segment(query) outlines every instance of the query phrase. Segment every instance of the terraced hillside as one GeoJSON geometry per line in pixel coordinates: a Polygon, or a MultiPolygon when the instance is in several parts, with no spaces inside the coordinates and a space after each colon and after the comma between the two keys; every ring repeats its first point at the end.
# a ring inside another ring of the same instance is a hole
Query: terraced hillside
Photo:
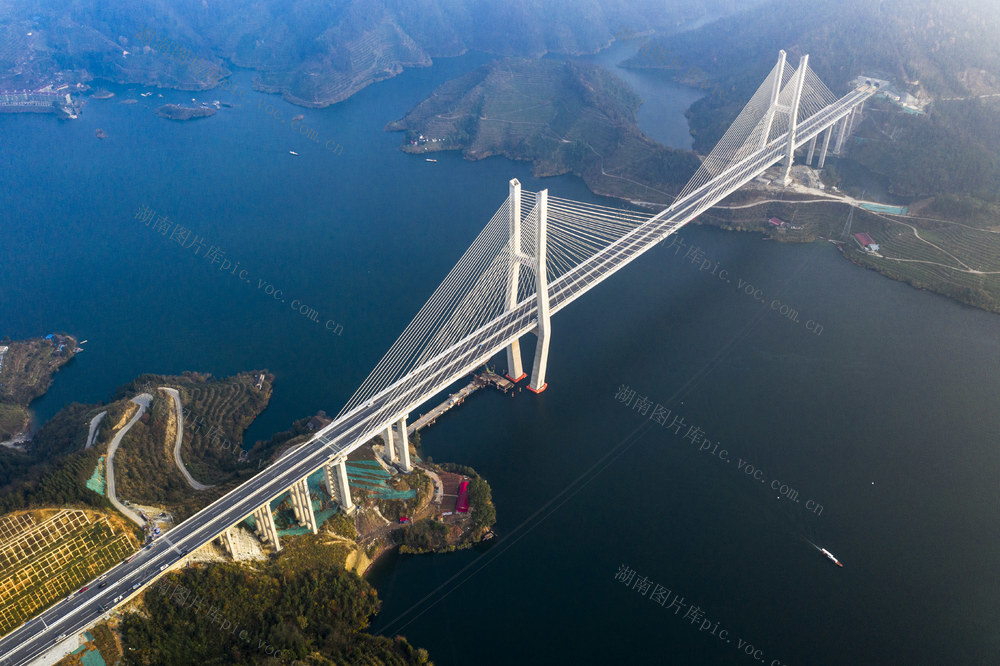
{"type": "Polygon", "coordinates": [[[133,502],[169,508],[181,518],[206,504],[236,481],[256,471],[241,450],[243,432],[266,406],[271,396],[271,376],[258,371],[220,379],[193,373],[176,376],[144,375],[118,393],[124,400],[143,391],[155,396],[147,413],[135,424],[122,441],[114,462],[119,496],[133,502]],[[159,387],[177,389],[182,403],[183,433],[181,456],[183,463],[195,480],[213,488],[205,491],[192,490],[176,465],[174,455],[176,439],[177,415],[173,397],[159,387]]]}
{"type": "Polygon", "coordinates": [[[13,513],[0,518],[0,634],[7,633],[63,597],[95,578],[139,547],[134,535],[120,520],[107,514],[78,510],[53,510],[13,513]]]}
{"type": "Polygon", "coordinates": [[[537,177],[571,173],[581,176],[593,192],[619,198],[667,204],[699,165],[695,155],[666,148],[646,138],[635,125],[635,114],[641,102],[625,83],[602,68],[588,64],[542,60],[507,59],[491,63],[443,85],[400,120],[389,124],[386,129],[406,132],[403,151],[420,154],[446,150],[461,150],[466,158],[474,160],[496,155],[532,162],[537,177]]]}

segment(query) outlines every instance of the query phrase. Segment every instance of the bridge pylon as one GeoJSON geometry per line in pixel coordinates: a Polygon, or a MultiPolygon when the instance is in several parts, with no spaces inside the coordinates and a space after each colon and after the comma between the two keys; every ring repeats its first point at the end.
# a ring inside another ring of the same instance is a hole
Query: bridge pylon
{"type": "MultiPolygon", "coordinates": [[[[519,277],[521,262],[518,256],[521,249],[521,186],[517,178],[509,180],[510,226],[510,247],[509,270],[507,293],[507,310],[510,311],[516,308],[518,300],[519,277]]],[[[519,339],[514,339],[508,346],[506,351],[507,359],[507,378],[516,384],[526,376],[523,370],[519,339]]]]}
{"type": "MultiPolygon", "coordinates": [[[[512,311],[517,308],[521,266],[531,268],[535,277],[537,315],[535,328],[537,341],[531,379],[527,389],[538,394],[546,389],[545,377],[549,345],[550,321],[547,263],[547,237],[548,189],[538,192],[534,208],[535,226],[528,230],[534,232],[535,245],[532,257],[522,251],[521,188],[518,179],[511,179],[509,183],[510,235],[508,246],[508,273],[506,297],[506,312],[512,311]]],[[[516,383],[525,377],[518,339],[514,339],[506,348],[508,365],[507,378],[516,383]]],[[[529,214],[528,223],[532,221],[529,214]]]]}
{"type": "Polygon", "coordinates": [[[538,394],[547,388],[545,381],[550,335],[550,315],[546,257],[547,233],[548,189],[539,191],[536,204],[537,218],[535,260],[534,266],[536,275],[537,321],[536,333],[537,337],[536,351],[534,356],[532,377],[528,389],[538,394]]]}
{"type": "Polygon", "coordinates": [[[799,109],[808,68],[808,53],[801,57],[795,76],[793,96],[788,113],[789,125],[786,158],[782,181],[785,186],[791,183],[790,171],[793,164],[796,145],[796,137],[799,109]]]}

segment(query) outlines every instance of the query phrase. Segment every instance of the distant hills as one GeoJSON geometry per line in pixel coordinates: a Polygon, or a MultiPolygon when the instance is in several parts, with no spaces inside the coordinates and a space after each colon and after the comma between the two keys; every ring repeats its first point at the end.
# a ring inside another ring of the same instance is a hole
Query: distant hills
{"type": "Polygon", "coordinates": [[[581,176],[591,190],[599,194],[666,205],[698,167],[698,159],[689,152],[666,148],[645,137],[636,126],[635,114],[642,100],[620,79],[599,66],[577,62],[562,62],[552,59],[505,59],[492,62],[442,85],[402,119],[388,125],[386,129],[407,131],[403,150],[419,154],[458,149],[469,159],[480,159],[494,155],[532,162],[537,177],[571,173],[581,176]]]}
{"type": "MultiPolygon", "coordinates": [[[[755,87],[774,63],[778,49],[787,50],[794,65],[802,53],[811,53],[811,66],[834,91],[844,91],[849,80],[863,72],[880,73],[902,84],[919,83],[933,95],[948,96],[972,95],[1000,89],[1000,4],[983,0],[956,0],[948,3],[935,0],[818,0],[808,3],[774,0],[664,40],[668,48],[713,74],[723,87],[739,86],[739,80],[746,79],[745,85],[755,87]]],[[[628,64],[639,68],[664,66],[652,53],[637,54],[628,64]]]]}
{"type": "Polygon", "coordinates": [[[793,66],[802,54],[810,54],[809,65],[837,95],[845,93],[852,79],[862,73],[890,79],[899,90],[935,100],[925,117],[885,112],[878,104],[869,105],[868,119],[856,132],[863,140],[849,145],[848,157],[884,182],[890,194],[908,199],[954,194],[994,202],[1000,201],[1000,95],[1000,3],[971,0],[944,3],[933,0],[819,0],[809,3],[776,0],[675,36],[657,38],[650,47],[626,61],[626,67],[684,70],[694,66],[709,73],[709,95],[693,104],[688,113],[696,150],[706,152],[712,148],[776,61],[778,49],[785,49],[793,66]],[[662,57],[662,53],[680,54],[679,63],[662,57]]]}
{"type": "Polygon", "coordinates": [[[320,108],[343,100],[373,82],[397,75],[404,67],[428,66],[435,57],[455,56],[472,49],[507,56],[540,56],[547,53],[573,54],[592,53],[611,43],[614,31],[626,26],[633,30],[668,30],[706,16],[722,15],[737,8],[739,0],[696,0],[668,5],[655,0],[346,0],[326,2],[307,0],[234,0],[224,3],[205,3],[200,0],[150,0],[141,4],[126,0],[26,0],[0,14],[0,88],[29,88],[55,81],[76,82],[94,78],[196,90],[214,87],[228,72],[224,62],[258,71],[258,89],[281,94],[291,102],[320,108]],[[137,36],[146,30],[163,37],[161,45],[139,42],[137,36]],[[214,64],[215,68],[197,67],[200,62],[214,64]]]}

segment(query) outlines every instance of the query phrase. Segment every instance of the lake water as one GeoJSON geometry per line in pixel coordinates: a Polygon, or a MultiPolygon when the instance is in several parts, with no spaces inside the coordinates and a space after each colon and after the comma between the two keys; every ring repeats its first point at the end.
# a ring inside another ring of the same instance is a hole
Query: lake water
{"type": "MultiPolygon", "coordinates": [[[[684,245],[655,248],[554,318],[547,392],[541,395],[480,392],[423,434],[426,455],[476,467],[492,484],[500,537],[487,549],[432,556],[394,556],[381,561],[370,576],[384,603],[373,630],[404,634],[440,665],[478,663],[884,664],[990,663],[1000,651],[997,506],[1000,319],[854,267],[827,242],[791,246],[693,225],[678,234],[684,245]],[[805,540],[833,550],[845,565],[837,569],[805,540]],[[649,419],[657,404],[672,412],[663,426],[649,419]],[[615,578],[624,565],[635,572],[628,586],[615,578]],[[697,436],[716,447],[698,452],[697,436]]],[[[264,438],[319,409],[336,413],[506,197],[509,178],[560,197],[602,202],[573,177],[533,179],[528,165],[497,158],[471,163],[444,153],[435,165],[397,151],[401,136],[381,131],[441,83],[487,60],[474,54],[403,73],[327,110],[302,110],[267,95],[167,91],[142,99],[135,87],[114,86],[115,99],[90,102],[79,120],[62,124],[47,116],[0,116],[1,211],[0,334],[20,338],[64,330],[91,341],[33,407],[42,422],[71,401],[98,402],[141,372],[201,371],[221,375],[261,367],[276,373],[275,394],[246,439],[264,438]],[[177,124],[152,115],[155,105],[194,98],[238,103],[209,119],[177,124]],[[135,219],[143,205],[200,236],[201,245],[184,246],[135,219]],[[301,112],[320,143],[293,131],[287,119],[301,112]],[[317,323],[290,309],[293,299],[318,311],[317,323]],[[246,279],[219,269],[227,259],[240,264],[246,279]],[[324,330],[327,321],[343,327],[341,336],[324,330]],[[344,146],[342,155],[324,149],[327,141],[344,146]]],[[[637,75],[630,80],[650,106],[639,117],[647,134],[684,147],[683,109],[698,91],[662,94],[674,111],[648,114],[658,81],[637,75]]],[[[234,77],[247,88],[249,72],[234,77]]]]}

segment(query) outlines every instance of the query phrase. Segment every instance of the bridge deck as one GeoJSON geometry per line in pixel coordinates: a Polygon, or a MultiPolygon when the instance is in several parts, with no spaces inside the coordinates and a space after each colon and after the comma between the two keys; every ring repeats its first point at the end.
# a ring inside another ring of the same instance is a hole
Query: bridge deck
{"type": "MultiPolygon", "coordinates": [[[[114,606],[113,599],[122,594],[125,601],[162,575],[159,568],[176,562],[182,550],[192,550],[208,542],[228,528],[249,516],[255,509],[276,498],[298,480],[315,472],[334,457],[346,456],[396,420],[405,415],[455,381],[483,363],[514,340],[535,328],[536,302],[530,298],[475,332],[378,394],[373,400],[352,410],[317,433],[310,441],[296,448],[269,467],[171,530],[148,551],[142,550],[133,561],[116,566],[108,575],[115,582],[102,590],[92,590],[71,600],[65,600],[44,615],[48,627],[35,619],[0,640],[0,663],[26,664],[51,647],[56,634],[81,632],[102,614],[97,605],[114,606]]],[[[550,284],[550,301],[553,314],[617,271],[784,157],[788,138],[776,140],[726,169],[718,176],[550,284]]],[[[795,145],[802,145],[842,118],[876,91],[871,87],[861,87],[799,124],[795,145]]]]}

